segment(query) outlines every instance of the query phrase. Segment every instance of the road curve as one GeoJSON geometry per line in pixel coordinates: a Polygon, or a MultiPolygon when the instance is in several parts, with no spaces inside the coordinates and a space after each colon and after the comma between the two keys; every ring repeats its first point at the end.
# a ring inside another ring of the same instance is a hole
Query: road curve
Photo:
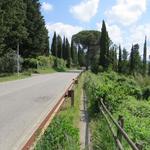
{"type": "Polygon", "coordinates": [[[34,132],[36,130],[43,120],[56,104],[65,91],[71,83],[73,79],[79,75],[79,72],[68,72],[64,73],[55,73],[48,75],[40,75],[25,79],[10,82],[0,83],[0,150],[20,150],[34,132]]]}

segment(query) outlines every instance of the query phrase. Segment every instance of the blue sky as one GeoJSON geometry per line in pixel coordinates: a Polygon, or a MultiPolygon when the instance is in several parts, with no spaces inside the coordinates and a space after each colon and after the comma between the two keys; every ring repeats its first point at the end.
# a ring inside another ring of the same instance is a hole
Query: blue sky
{"type": "MultiPolygon", "coordinates": [[[[106,21],[107,27],[108,32],[110,37],[114,43],[123,45],[121,47],[126,47],[129,51],[132,44],[139,43],[140,45],[140,51],[142,52],[143,49],[144,37],[146,35],[148,39],[148,46],[150,49],[150,22],[149,18],[150,6],[150,0],[40,0],[42,6],[41,9],[43,15],[45,19],[47,28],[49,31],[49,33],[51,39],[54,31],[63,36],[67,36],[70,39],[72,35],[82,30],[90,29],[101,30],[101,23],[103,19],[106,21]]],[[[150,50],[148,52],[150,55],[150,50]]]]}

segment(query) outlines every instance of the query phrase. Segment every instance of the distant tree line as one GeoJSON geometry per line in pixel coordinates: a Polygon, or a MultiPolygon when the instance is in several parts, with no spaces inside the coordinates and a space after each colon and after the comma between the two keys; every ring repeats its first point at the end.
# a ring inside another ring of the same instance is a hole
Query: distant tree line
{"type": "Polygon", "coordinates": [[[122,49],[120,44],[118,48],[116,45],[112,44],[110,44],[110,41],[108,33],[106,27],[105,22],[103,21],[101,33],[100,42],[100,49],[99,66],[103,68],[101,69],[107,70],[110,68],[114,70],[114,71],[118,71],[119,73],[123,73],[135,75],[137,73],[139,73],[145,76],[147,74],[149,74],[150,76],[150,63],[148,63],[147,56],[147,39],[145,36],[145,40],[143,52],[143,58],[141,58],[139,51],[140,47],[139,44],[136,44],[132,45],[131,51],[130,53],[125,49],[126,48],[122,49]],[[119,49],[119,53],[117,58],[117,56],[117,49],[119,49]]]}
{"type": "Polygon", "coordinates": [[[72,36],[71,43],[67,37],[62,37],[55,32],[52,41],[51,47],[50,49],[49,42],[48,32],[45,26],[45,21],[40,11],[41,6],[39,0],[1,0],[0,3],[0,73],[5,72],[16,72],[18,60],[21,64],[27,58],[36,58],[40,56],[47,56],[52,55],[56,57],[55,61],[55,65],[58,66],[57,58],[62,59],[66,61],[66,66],[69,68],[73,66],[85,66],[88,70],[89,66],[93,72],[97,72],[110,69],[123,73],[131,74],[140,73],[144,75],[149,74],[150,76],[150,60],[148,63],[147,56],[147,39],[145,38],[144,48],[143,53],[143,58],[140,57],[139,50],[139,44],[133,44],[131,50],[130,54],[126,49],[122,49],[120,44],[118,48],[110,39],[106,27],[105,23],[103,20],[101,32],[97,31],[82,31],[72,36]],[[119,54],[117,53],[119,48],[119,54]]]}
{"type": "Polygon", "coordinates": [[[139,51],[140,47],[139,44],[133,44],[131,48],[131,52],[128,51],[124,48],[122,49],[121,45],[118,46],[112,42],[110,38],[104,21],[102,23],[102,27],[101,32],[97,31],[89,30],[91,31],[82,31],[73,36],[73,38],[75,42],[82,50],[84,54],[83,56],[84,62],[84,64],[88,70],[89,67],[93,72],[97,73],[101,71],[105,71],[110,69],[120,73],[126,74],[130,74],[134,75],[138,73],[144,75],[150,75],[150,57],[148,62],[147,57],[147,39],[145,36],[145,40],[143,52],[143,57],[141,57],[139,51]]]}
{"type": "Polygon", "coordinates": [[[67,37],[64,37],[62,40],[61,36],[56,34],[56,32],[54,32],[54,35],[52,39],[51,50],[51,54],[54,56],[65,60],[68,68],[70,68],[72,66],[81,66],[79,67],[85,66],[85,54],[82,48],[81,49],[81,45],[77,45],[74,39],[72,38],[70,43],[67,37]]]}

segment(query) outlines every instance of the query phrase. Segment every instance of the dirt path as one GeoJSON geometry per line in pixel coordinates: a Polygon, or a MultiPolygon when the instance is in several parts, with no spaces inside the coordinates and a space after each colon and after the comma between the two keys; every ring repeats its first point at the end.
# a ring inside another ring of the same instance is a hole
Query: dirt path
{"type": "Polygon", "coordinates": [[[87,99],[85,94],[83,90],[82,92],[81,102],[80,109],[80,136],[81,150],[90,150],[90,145],[89,147],[90,143],[90,139],[89,128],[89,122],[87,110],[87,99]]]}

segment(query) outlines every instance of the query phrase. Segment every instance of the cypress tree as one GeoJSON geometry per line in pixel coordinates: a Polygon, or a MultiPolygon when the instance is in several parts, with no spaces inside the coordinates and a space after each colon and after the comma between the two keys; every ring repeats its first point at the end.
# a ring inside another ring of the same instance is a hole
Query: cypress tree
{"type": "Polygon", "coordinates": [[[64,60],[67,60],[66,47],[66,40],[65,36],[63,40],[62,51],[62,56],[64,60]]]}
{"type": "Polygon", "coordinates": [[[118,72],[121,73],[122,71],[122,52],[120,44],[119,46],[119,54],[118,67],[118,72]]]}
{"type": "Polygon", "coordinates": [[[26,39],[28,35],[27,32],[27,30],[25,26],[26,14],[26,6],[23,1],[24,0],[11,1],[9,0],[4,3],[4,5],[7,5],[3,7],[6,9],[5,12],[8,15],[5,16],[9,17],[6,19],[7,24],[7,28],[9,32],[8,32],[6,37],[5,38],[6,49],[12,50],[16,50],[18,45],[22,46],[21,45],[24,39],[26,39]],[[6,11],[9,10],[8,14],[6,11]],[[11,16],[8,16],[9,15],[11,16]]]}
{"type": "Polygon", "coordinates": [[[117,69],[117,51],[115,46],[113,46],[110,50],[109,54],[110,52],[109,57],[109,61],[111,66],[114,71],[117,71],[118,67],[117,69]]]}
{"type": "Polygon", "coordinates": [[[146,75],[147,69],[147,59],[146,61],[147,57],[147,38],[145,37],[144,49],[143,56],[143,75],[146,75]]]}
{"type": "Polygon", "coordinates": [[[140,72],[141,64],[141,60],[139,52],[139,46],[140,45],[136,44],[132,46],[130,57],[130,73],[132,74],[139,73],[140,72]]]}
{"type": "Polygon", "coordinates": [[[150,77],[150,56],[149,54],[149,58],[148,69],[148,74],[150,77]]]}
{"type": "Polygon", "coordinates": [[[134,53],[133,44],[132,46],[130,56],[130,67],[129,71],[130,69],[130,74],[132,74],[134,67],[134,63],[133,59],[134,61],[133,54],[134,53]]]}
{"type": "Polygon", "coordinates": [[[68,39],[66,37],[66,51],[67,57],[66,55],[67,59],[67,63],[66,65],[69,69],[71,66],[71,54],[70,45],[68,39]]]}
{"type": "Polygon", "coordinates": [[[72,38],[71,40],[71,57],[73,64],[75,61],[75,53],[74,50],[75,52],[74,47],[74,42],[72,38]]]}
{"type": "Polygon", "coordinates": [[[22,45],[23,50],[22,53],[23,57],[36,57],[40,55],[49,55],[49,43],[48,30],[46,29],[45,22],[43,16],[42,16],[40,11],[41,7],[39,0],[24,0],[24,2],[26,5],[26,11],[27,9],[26,18],[25,27],[27,28],[28,36],[28,38],[27,39],[23,41],[23,47],[22,45]]]}
{"type": "Polygon", "coordinates": [[[105,69],[107,69],[109,65],[109,39],[108,34],[105,23],[103,20],[101,33],[100,42],[100,56],[99,65],[100,65],[105,69]]]}
{"type": "Polygon", "coordinates": [[[57,37],[57,54],[58,58],[62,58],[62,39],[59,34],[57,37]]]}
{"type": "Polygon", "coordinates": [[[52,41],[51,50],[51,54],[56,57],[57,57],[57,43],[56,32],[54,32],[54,35],[52,41]]]}
{"type": "Polygon", "coordinates": [[[128,59],[127,61],[128,57],[128,53],[126,49],[124,47],[122,57],[122,72],[124,73],[128,73],[129,72],[128,63],[128,59]]]}

